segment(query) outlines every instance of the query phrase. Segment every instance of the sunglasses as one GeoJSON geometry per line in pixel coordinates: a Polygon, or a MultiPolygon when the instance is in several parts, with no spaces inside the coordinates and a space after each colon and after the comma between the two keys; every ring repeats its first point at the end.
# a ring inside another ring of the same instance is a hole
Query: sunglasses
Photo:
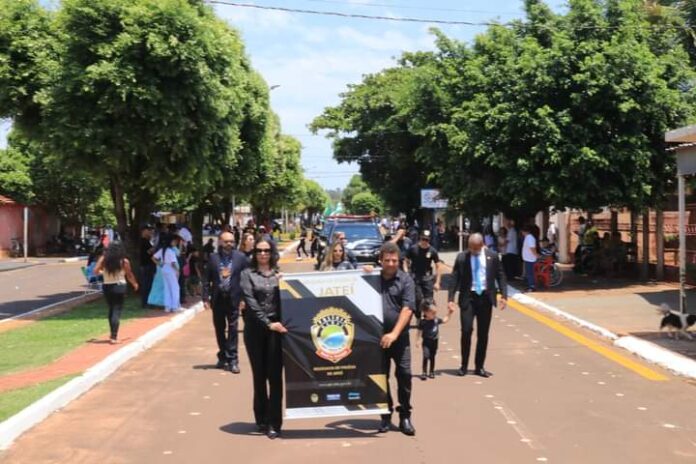
{"type": "Polygon", "coordinates": [[[270,254],[271,252],[270,248],[266,248],[260,249],[262,248],[257,248],[254,250],[256,254],[257,253],[261,254],[262,253],[266,253],[270,254]]]}
{"type": "Polygon", "coordinates": [[[222,243],[227,244],[233,244],[236,242],[233,240],[224,240],[226,241],[222,241],[222,243]]]}

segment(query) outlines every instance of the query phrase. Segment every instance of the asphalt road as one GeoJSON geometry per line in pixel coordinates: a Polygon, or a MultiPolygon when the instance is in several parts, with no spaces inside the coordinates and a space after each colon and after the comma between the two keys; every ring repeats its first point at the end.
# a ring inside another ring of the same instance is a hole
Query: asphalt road
{"type": "Polygon", "coordinates": [[[42,264],[15,270],[0,273],[0,320],[26,313],[36,309],[84,294],[85,280],[80,268],[85,265],[85,261],[69,263],[59,263],[54,260],[42,264]]]}
{"type": "MultiPolygon", "coordinates": [[[[498,463],[611,463],[696,462],[696,408],[692,405],[696,386],[623,355],[589,334],[547,320],[541,322],[531,314],[508,308],[494,318],[487,368],[496,375],[486,380],[475,376],[458,377],[453,374],[459,365],[459,318],[443,326],[438,363],[440,374],[434,381],[414,379],[413,420],[418,434],[411,438],[396,432],[376,435],[377,417],[286,421],[283,439],[272,441],[255,433],[251,408],[251,379],[246,354],[241,347],[242,373],[237,375],[212,369],[216,352],[210,312],[201,314],[178,332],[131,362],[99,386],[22,437],[0,459],[4,463],[221,463],[226,462],[265,463],[323,462],[441,463],[481,462],[498,463]]],[[[285,273],[308,268],[308,264],[285,264],[285,273]]],[[[413,365],[417,374],[421,358],[416,349],[413,365]]],[[[443,308],[444,294],[438,296],[443,308]]]]}

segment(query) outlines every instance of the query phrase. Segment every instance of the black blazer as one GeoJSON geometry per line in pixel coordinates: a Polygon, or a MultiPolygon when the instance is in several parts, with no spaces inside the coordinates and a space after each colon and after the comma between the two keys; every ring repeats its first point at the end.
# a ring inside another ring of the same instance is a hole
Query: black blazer
{"type": "MultiPolygon", "coordinates": [[[[454,264],[451,276],[451,283],[448,294],[448,301],[454,301],[454,294],[459,291],[458,305],[463,309],[468,305],[471,297],[472,276],[471,265],[471,255],[469,251],[458,254],[454,264]]],[[[496,296],[498,291],[502,294],[503,298],[507,298],[507,282],[498,254],[486,248],[481,252],[484,252],[486,257],[486,287],[492,306],[496,307],[496,296]],[[497,291],[490,291],[496,288],[497,282],[497,291]]]]}
{"type": "MultiPolygon", "coordinates": [[[[214,300],[220,291],[220,268],[221,260],[220,253],[213,253],[210,256],[201,276],[202,286],[202,298],[204,302],[214,300]]],[[[232,269],[230,293],[234,306],[238,305],[241,300],[242,294],[240,282],[241,272],[249,266],[249,260],[245,254],[233,249],[232,254],[232,269]]]]}

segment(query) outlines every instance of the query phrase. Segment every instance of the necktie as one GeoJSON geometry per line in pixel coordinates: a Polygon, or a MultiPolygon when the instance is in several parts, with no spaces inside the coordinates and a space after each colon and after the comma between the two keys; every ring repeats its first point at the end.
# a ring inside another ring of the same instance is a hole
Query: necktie
{"type": "Polygon", "coordinates": [[[474,262],[474,287],[476,294],[480,296],[483,292],[482,287],[480,276],[480,261],[479,256],[473,256],[474,262]]]}

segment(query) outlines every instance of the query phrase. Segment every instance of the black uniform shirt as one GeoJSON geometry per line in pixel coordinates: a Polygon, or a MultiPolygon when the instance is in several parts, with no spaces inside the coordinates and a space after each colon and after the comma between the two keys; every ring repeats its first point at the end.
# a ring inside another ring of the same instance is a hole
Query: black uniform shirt
{"type": "Polygon", "coordinates": [[[432,263],[439,263],[439,256],[437,251],[431,246],[424,249],[418,245],[414,245],[408,250],[407,257],[411,263],[411,271],[415,276],[417,278],[432,274],[432,263]]]}
{"type": "Polygon", "coordinates": [[[419,330],[421,330],[423,340],[437,340],[439,337],[439,325],[444,321],[440,318],[437,318],[430,320],[422,318],[419,324],[419,330]]]}
{"type": "MultiPolygon", "coordinates": [[[[415,310],[415,285],[412,278],[406,273],[399,269],[396,275],[391,279],[387,280],[381,277],[381,289],[383,305],[383,322],[385,333],[390,332],[395,327],[402,309],[405,307],[415,310]]],[[[408,334],[408,330],[404,330],[401,334],[402,337],[408,334]]]]}

